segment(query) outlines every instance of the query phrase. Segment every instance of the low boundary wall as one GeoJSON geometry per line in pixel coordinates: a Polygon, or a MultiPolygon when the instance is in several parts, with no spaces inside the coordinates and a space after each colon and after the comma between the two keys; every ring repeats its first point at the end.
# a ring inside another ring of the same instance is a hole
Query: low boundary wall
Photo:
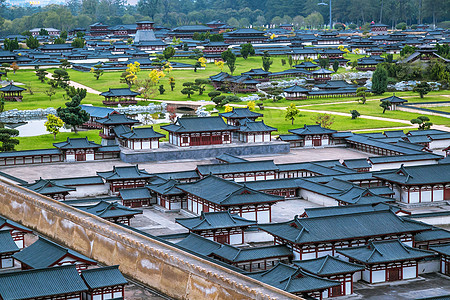
{"type": "Polygon", "coordinates": [[[284,154],[290,152],[290,144],[286,142],[274,141],[263,143],[235,144],[230,144],[207,146],[185,147],[163,148],[156,149],[154,150],[134,151],[122,148],[120,156],[121,160],[128,163],[136,163],[152,161],[164,161],[190,159],[213,158],[225,153],[237,156],[259,155],[276,154],[284,154]]]}
{"type": "Polygon", "coordinates": [[[241,274],[151,238],[132,231],[116,224],[111,223],[65,204],[10,183],[6,180],[0,179],[0,214],[52,239],[61,244],[106,265],[120,264],[120,270],[126,275],[171,297],[180,299],[303,299],[296,296],[260,282],[241,274]]]}

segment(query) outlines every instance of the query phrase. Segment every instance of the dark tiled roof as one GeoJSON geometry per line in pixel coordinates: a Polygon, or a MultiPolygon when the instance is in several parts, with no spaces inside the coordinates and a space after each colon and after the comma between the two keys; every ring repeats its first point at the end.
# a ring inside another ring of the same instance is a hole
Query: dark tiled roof
{"type": "Polygon", "coordinates": [[[87,137],[83,138],[69,138],[69,136],[65,142],[53,143],[53,144],[56,148],[65,150],[70,149],[81,149],[94,148],[98,148],[102,146],[100,145],[88,140],[87,137]]]}
{"type": "Polygon", "coordinates": [[[181,247],[200,254],[208,256],[214,251],[220,248],[221,244],[203,237],[198,235],[194,233],[190,233],[187,237],[175,244],[181,247]]]}
{"type": "Polygon", "coordinates": [[[215,175],[234,173],[253,172],[264,171],[278,171],[278,167],[274,164],[272,160],[268,160],[266,161],[250,161],[233,163],[223,164],[197,165],[197,169],[200,175],[206,175],[211,174],[215,175]]]}
{"type": "Polygon", "coordinates": [[[100,118],[104,118],[115,111],[114,109],[105,107],[98,107],[90,105],[80,105],[81,108],[88,113],[92,117],[100,118]]]}
{"type": "Polygon", "coordinates": [[[250,277],[288,292],[293,293],[297,293],[324,290],[331,287],[340,285],[339,282],[321,278],[317,276],[303,271],[297,268],[289,266],[280,262],[273,268],[267,271],[256,272],[246,274],[250,277]]]}
{"type": "Polygon", "coordinates": [[[68,186],[88,185],[97,184],[105,184],[100,176],[88,176],[86,177],[62,178],[50,179],[49,178],[50,181],[55,183],[59,185],[68,186]]]}
{"type": "Polygon", "coordinates": [[[430,246],[430,249],[439,253],[440,254],[447,255],[445,256],[450,256],[450,243],[446,243],[448,244],[442,244],[438,245],[430,246]]]}
{"type": "Polygon", "coordinates": [[[365,269],[364,266],[348,262],[338,258],[329,255],[318,258],[312,259],[307,260],[293,261],[293,264],[308,272],[321,276],[328,276],[338,274],[345,274],[357,272],[365,269]]]}
{"type": "Polygon", "coordinates": [[[295,218],[291,221],[281,223],[261,224],[259,226],[262,230],[296,244],[312,243],[316,242],[352,239],[360,237],[366,237],[387,235],[411,232],[419,232],[430,229],[430,226],[421,223],[413,222],[397,216],[393,212],[387,211],[376,211],[370,212],[309,218],[295,218]],[[333,228],[333,230],[328,229],[333,228]]]}
{"type": "Polygon", "coordinates": [[[380,99],[380,101],[386,101],[386,100],[390,102],[391,103],[395,104],[408,102],[408,100],[400,98],[400,97],[395,96],[395,95],[394,93],[391,97],[387,97],[387,98],[380,99]]]}
{"type": "Polygon", "coordinates": [[[87,285],[90,289],[94,289],[113,286],[124,285],[128,283],[120,271],[118,265],[112,266],[90,269],[81,271],[81,276],[84,280],[87,285]]]}
{"type": "Polygon", "coordinates": [[[192,231],[211,230],[224,228],[245,227],[253,225],[256,225],[256,221],[252,221],[241,217],[236,214],[232,214],[228,211],[220,211],[218,212],[202,212],[199,217],[187,218],[179,218],[175,219],[176,222],[192,231]]]}
{"type": "Polygon", "coordinates": [[[0,92],[20,92],[25,90],[26,89],[13,85],[12,83],[8,85],[7,85],[4,87],[0,88],[0,92]]]}
{"type": "Polygon", "coordinates": [[[64,193],[77,190],[74,188],[69,187],[62,185],[60,185],[55,183],[50,180],[46,180],[41,178],[34,183],[22,185],[26,188],[32,190],[36,192],[44,195],[51,194],[64,193]]]}
{"type": "Polygon", "coordinates": [[[108,97],[121,97],[134,96],[141,95],[139,94],[141,93],[132,91],[128,88],[113,88],[115,89],[108,88],[110,89],[106,92],[103,92],[99,95],[103,96],[108,97]]]}
{"type": "Polygon", "coordinates": [[[131,179],[144,178],[148,178],[153,177],[143,169],[139,169],[137,165],[135,166],[128,166],[118,167],[114,166],[112,171],[101,172],[97,172],[98,175],[108,181],[109,180],[116,180],[131,179]]]}
{"type": "Polygon", "coordinates": [[[75,266],[71,265],[67,265],[68,266],[55,267],[43,269],[20,271],[22,272],[12,272],[0,274],[0,295],[3,300],[34,299],[49,296],[57,296],[63,294],[82,292],[89,290],[78,273],[75,266]]]}
{"type": "Polygon", "coordinates": [[[170,132],[175,132],[179,133],[186,132],[200,132],[219,131],[223,131],[236,130],[238,127],[228,125],[223,121],[222,117],[200,117],[196,118],[178,118],[177,123],[169,125],[161,126],[161,128],[170,132]]]}
{"type": "Polygon", "coordinates": [[[5,230],[5,228],[14,228],[20,231],[24,232],[31,233],[32,231],[25,227],[20,224],[0,216],[0,230],[5,230]]]}
{"type": "Polygon", "coordinates": [[[155,184],[148,186],[148,189],[159,194],[164,195],[177,195],[184,194],[184,192],[177,188],[176,185],[180,183],[172,179],[170,179],[160,184],[155,184]]]}
{"type": "Polygon", "coordinates": [[[382,211],[386,211],[390,210],[390,205],[383,203],[376,204],[351,205],[341,206],[325,207],[309,208],[305,208],[305,213],[308,218],[321,217],[338,215],[351,214],[355,214],[365,212],[382,211]]]}
{"type": "Polygon", "coordinates": [[[152,197],[148,188],[146,187],[140,187],[142,188],[138,188],[120,189],[119,192],[120,196],[123,200],[127,200],[146,199],[151,199],[152,197]]]}
{"type": "Polygon", "coordinates": [[[269,126],[264,123],[264,121],[254,121],[256,122],[250,121],[246,121],[243,125],[239,127],[239,131],[242,132],[259,132],[276,131],[277,129],[273,127],[269,126]]]}
{"type": "Polygon", "coordinates": [[[142,210],[134,209],[126,207],[116,202],[110,203],[105,201],[101,201],[96,204],[88,206],[73,206],[86,212],[90,213],[102,218],[111,218],[125,216],[133,216],[137,214],[142,214],[142,210]]]}
{"type": "Polygon", "coordinates": [[[122,114],[110,114],[106,117],[101,119],[97,119],[96,122],[100,124],[107,125],[111,125],[128,124],[132,125],[138,123],[139,123],[139,121],[129,118],[126,115],[122,114]]]}
{"type": "Polygon", "coordinates": [[[5,231],[0,230],[0,254],[18,252],[19,250],[18,246],[15,243],[13,239],[9,230],[5,230],[5,231]]]}
{"type": "Polygon", "coordinates": [[[66,256],[69,255],[79,260],[94,266],[96,262],[85,256],[69,249],[63,247],[46,239],[39,237],[39,239],[35,242],[21,251],[12,256],[19,261],[34,269],[45,268],[50,267],[66,256]]]}
{"type": "Polygon", "coordinates": [[[241,262],[245,262],[255,260],[260,260],[272,258],[281,257],[293,256],[291,249],[285,245],[277,245],[260,247],[242,248],[238,248],[230,245],[224,244],[218,249],[212,252],[212,256],[234,263],[241,262]]]}
{"type": "Polygon", "coordinates": [[[447,183],[450,183],[450,168],[444,164],[436,164],[434,165],[425,165],[404,167],[404,166],[396,170],[385,171],[381,171],[373,174],[374,176],[390,182],[394,182],[399,184],[412,185],[447,183]]]}
{"type": "Polygon", "coordinates": [[[306,89],[297,85],[294,85],[288,88],[286,88],[282,91],[286,92],[291,93],[307,93],[310,91],[306,89]]]}
{"type": "Polygon", "coordinates": [[[157,173],[153,175],[155,175],[163,179],[169,180],[168,179],[180,180],[191,179],[193,180],[200,179],[200,177],[196,170],[189,170],[187,171],[168,172],[166,173],[157,173]]]}
{"type": "Polygon", "coordinates": [[[153,126],[152,127],[140,128],[133,128],[131,132],[124,133],[120,135],[121,138],[128,139],[142,139],[157,138],[161,138],[165,137],[165,135],[154,131],[153,126]]]}
{"type": "Polygon", "coordinates": [[[263,117],[263,114],[254,112],[249,110],[248,108],[233,108],[233,109],[231,112],[221,113],[219,115],[226,118],[252,118],[263,117]]]}
{"type": "Polygon", "coordinates": [[[336,130],[333,130],[321,127],[320,125],[307,125],[305,124],[303,128],[294,129],[288,130],[290,132],[294,134],[301,135],[305,135],[324,134],[331,134],[336,132],[336,130]]]}
{"type": "Polygon", "coordinates": [[[449,239],[450,241],[450,231],[445,230],[437,227],[433,227],[432,230],[425,231],[417,234],[415,235],[414,240],[416,242],[429,241],[433,241],[445,239],[449,239]]]}
{"type": "Polygon", "coordinates": [[[387,163],[404,162],[408,161],[429,160],[429,159],[438,160],[442,158],[442,156],[431,153],[427,153],[423,152],[423,153],[404,155],[385,156],[371,157],[368,158],[372,164],[387,163]]]}
{"type": "Polygon", "coordinates": [[[391,240],[387,241],[376,241],[371,242],[367,245],[337,250],[338,253],[365,264],[375,264],[400,261],[411,260],[434,256],[432,251],[421,250],[410,247],[402,243],[398,240],[391,240]]]}
{"type": "Polygon", "coordinates": [[[252,203],[272,203],[284,200],[284,197],[275,196],[256,191],[238,183],[213,176],[208,176],[198,181],[193,183],[178,185],[178,188],[184,191],[213,203],[225,206],[249,204],[252,203]]]}

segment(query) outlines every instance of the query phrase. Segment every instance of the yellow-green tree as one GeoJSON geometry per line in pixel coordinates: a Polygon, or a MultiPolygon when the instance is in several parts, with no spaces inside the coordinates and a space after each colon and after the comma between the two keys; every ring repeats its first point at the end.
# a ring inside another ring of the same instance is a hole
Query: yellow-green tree
{"type": "Polygon", "coordinates": [[[286,108],[285,119],[286,120],[291,120],[292,123],[291,123],[293,126],[294,121],[297,116],[299,116],[300,111],[297,109],[295,104],[294,103],[290,103],[290,105],[286,108]]]}
{"type": "Polygon", "coordinates": [[[201,57],[199,58],[198,59],[199,64],[200,62],[200,66],[204,68],[205,67],[206,67],[207,60],[203,57],[201,57]]]}
{"type": "Polygon", "coordinates": [[[223,112],[227,113],[225,112],[230,112],[234,109],[229,105],[225,105],[225,111],[223,112]]]}
{"type": "Polygon", "coordinates": [[[47,123],[46,121],[44,125],[45,125],[46,129],[49,133],[53,134],[54,138],[55,139],[56,139],[56,135],[59,133],[60,129],[64,126],[64,122],[59,117],[52,114],[48,114],[50,115],[47,115],[47,123]]]}
{"type": "Polygon", "coordinates": [[[247,103],[247,107],[250,111],[254,111],[255,109],[255,101],[250,101],[247,103]]]}
{"type": "Polygon", "coordinates": [[[154,69],[149,73],[149,77],[151,80],[155,85],[159,82],[161,78],[165,77],[165,73],[162,71],[161,71],[154,69]]]}
{"type": "Polygon", "coordinates": [[[220,70],[222,73],[224,66],[224,61],[220,60],[216,61],[215,60],[215,64],[220,70]]]}
{"type": "Polygon", "coordinates": [[[175,78],[173,77],[169,77],[169,78],[168,82],[171,88],[171,91],[173,91],[175,86],[175,78]]]}

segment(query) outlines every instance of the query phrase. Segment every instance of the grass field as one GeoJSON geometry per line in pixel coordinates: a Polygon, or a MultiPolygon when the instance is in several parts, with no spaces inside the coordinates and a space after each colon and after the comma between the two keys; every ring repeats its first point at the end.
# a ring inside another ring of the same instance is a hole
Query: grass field
{"type": "MultiPolygon", "coordinates": [[[[371,101],[364,104],[359,104],[355,102],[351,105],[345,104],[336,104],[324,105],[308,106],[307,109],[316,110],[320,110],[340,112],[349,113],[350,110],[357,110],[360,114],[378,117],[383,117],[404,120],[410,120],[415,118],[421,113],[414,113],[396,110],[397,111],[391,111],[387,110],[383,115],[383,109],[379,105],[379,101],[371,101]]],[[[450,119],[448,118],[436,116],[430,116],[431,121],[435,124],[442,125],[450,125],[450,119]]]]}
{"type": "Polygon", "coordinates": [[[90,140],[100,144],[101,142],[101,138],[99,135],[99,130],[91,130],[87,131],[79,131],[77,135],[73,132],[62,132],[57,135],[55,140],[52,134],[47,134],[38,136],[28,137],[18,137],[20,144],[14,148],[19,151],[24,150],[45,149],[54,148],[53,143],[59,142],[66,141],[68,137],[73,138],[82,138],[86,137],[90,140]]]}

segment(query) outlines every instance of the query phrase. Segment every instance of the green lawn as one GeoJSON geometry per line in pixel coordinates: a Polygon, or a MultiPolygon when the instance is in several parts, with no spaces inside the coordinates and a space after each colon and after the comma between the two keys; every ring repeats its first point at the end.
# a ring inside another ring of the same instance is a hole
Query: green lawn
{"type": "Polygon", "coordinates": [[[20,144],[15,147],[16,151],[24,150],[45,149],[54,148],[53,143],[59,142],[66,141],[68,137],[73,138],[82,138],[87,137],[88,139],[97,143],[101,143],[101,139],[99,135],[99,130],[91,130],[87,131],[79,131],[77,135],[73,132],[62,132],[57,135],[56,139],[54,139],[52,134],[47,134],[38,136],[28,137],[18,137],[20,144]]]}
{"type": "MultiPolygon", "coordinates": [[[[349,113],[350,110],[357,110],[360,114],[373,116],[390,118],[404,120],[410,120],[417,117],[421,113],[414,113],[402,111],[386,111],[383,115],[383,109],[379,106],[380,102],[378,101],[370,101],[365,104],[359,104],[355,102],[351,105],[347,104],[339,104],[321,105],[311,106],[305,107],[306,109],[332,111],[349,113]]],[[[450,119],[448,118],[436,116],[430,116],[431,121],[435,124],[442,125],[450,125],[450,119]]]]}
{"type": "MultiPolygon", "coordinates": [[[[256,107],[256,111],[261,113],[265,116],[262,119],[266,125],[268,125],[276,128],[279,130],[274,134],[287,134],[289,129],[293,129],[301,127],[305,124],[309,125],[314,123],[314,118],[319,114],[310,112],[300,112],[300,117],[296,118],[292,126],[290,119],[289,121],[285,121],[285,110],[271,109],[260,110],[256,107]]],[[[339,116],[334,116],[334,122],[331,127],[331,129],[343,131],[350,130],[382,128],[406,126],[402,123],[392,122],[363,119],[360,118],[353,120],[349,117],[339,116]]],[[[223,112],[223,108],[218,111],[223,112]]],[[[207,107],[212,109],[212,106],[207,107]]]]}

